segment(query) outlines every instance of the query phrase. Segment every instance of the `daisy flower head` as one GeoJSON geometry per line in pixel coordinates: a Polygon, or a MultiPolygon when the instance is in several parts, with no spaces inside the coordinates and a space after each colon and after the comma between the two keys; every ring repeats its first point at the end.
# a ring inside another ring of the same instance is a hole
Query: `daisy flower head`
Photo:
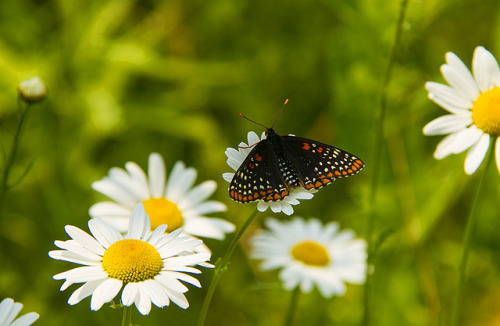
{"type": "MultiPolygon", "coordinates": [[[[270,208],[275,213],[282,212],[287,215],[291,215],[294,211],[292,205],[297,205],[300,203],[299,199],[312,199],[316,190],[307,190],[302,187],[289,189],[289,194],[281,200],[271,201],[258,200],[258,211],[263,212],[270,208]]],[[[243,163],[253,148],[254,145],[267,137],[264,131],[260,138],[255,132],[251,131],[247,135],[248,143],[241,142],[237,149],[233,148],[227,148],[225,152],[227,159],[227,164],[236,172],[243,163]]],[[[223,173],[223,179],[230,183],[233,179],[235,175],[235,172],[223,173]]]]}
{"type": "Polygon", "coordinates": [[[28,326],[33,324],[39,317],[38,313],[32,312],[24,315],[17,319],[16,318],[19,313],[24,306],[20,303],[15,303],[13,299],[9,298],[4,298],[0,303],[0,326],[28,326]]]}
{"type": "Polygon", "coordinates": [[[74,283],[85,283],[70,295],[68,302],[71,306],[91,295],[91,310],[99,310],[105,302],[109,302],[122,290],[121,303],[126,306],[136,305],[139,312],[144,315],[150,312],[152,303],[158,307],[168,306],[171,301],[185,310],[189,304],[184,294],[189,289],[180,280],[200,288],[199,280],[185,273],[202,273],[192,266],[199,265],[206,266],[210,257],[210,253],[193,253],[195,247],[199,246],[201,241],[189,236],[181,236],[182,228],[165,235],[167,225],[160,225],[152,232],[149,218],[141,202],[134,209],[131,215],[127,234],[124,236],[100,218],[91,219],[88,223],[91,235],[74,226],[68,225],[64,228],[72,240],[64,241],[55,241],[55,245],[62,250],[49,251],[49,256],[54,259],[84,265],[56,275],[52,278],[65,281],[59,290],[64,290],[74,283]]]}
{"type": "Polygon", "coordinates": [[[265,271],[276,269],[280,269],[279,277],[285,289],[292,290],[299,286],[302,292],[309,293],[315,285],[323,297],[329,298],[335,295],[343,295],[346,290],[345,282],[356,284],[361,284],[365,281],[366,263],[366,242],[361,239],[356,239],[354,231],[348,230],[340,231],[339,223],[331,222],[324,225],[317,219],[313,218],[306,220],[295,216],[292,220],[282,222],[272,218],[268,218],[265,223],[268,229],[259,231],[250,241],[252,248],[250,255],[253,259],[262,260],[261,269],[265,271]]]}
{"type": "Polygon", "coordinates": [[[215,181],[206,181],[194,187],[197,171],[193,168],[185,166],[183,162],[178,161],[174,166],[167,180],[164,161],[161,155],[153,152],[149,157],[148,175],[134,162],[125,163],[125,170],[120,168],[111,168],[107,177],[93,183],[92,188],[114,200],[96,203],[89,210],[90,216],[100,218],[114,227],[122,233],[126,232],[131,212],[138,203],[142,203],[151,220],[152,231],[162,224],[168,224],[167,233],[182,227],[185,234],[202,237],[224,240],[225,233],[233,232],[235,228],[233,224],[220,218],[208,217],[207,214],[226,211],[226,207],[223,203],[207,199],[214,193],[217,186],[215,181]]]}
{"type": "Polygon", "coordinates": [[[474,173],[481,164],[488,150],[491,141],[495,141],[495,153],[497,165],[500,172],[500,142],[498,137],[500,133],[500,68],[494,56],[482,46],[477,46],[474,52],[472,63],[472,74],[460,59],[453,53],[449,52],[445,55],[446,63],[441,66],[441,71],[448,85],[428,81],[425,86],[430,99],[450,113],[433,120],[423,128],[424,135],[447,135],[437,146],[434,155],[435,159],[441,159],[451,154],[458,154],[470,148],[465,160],[465,172],[470,175],[474,173]]]}

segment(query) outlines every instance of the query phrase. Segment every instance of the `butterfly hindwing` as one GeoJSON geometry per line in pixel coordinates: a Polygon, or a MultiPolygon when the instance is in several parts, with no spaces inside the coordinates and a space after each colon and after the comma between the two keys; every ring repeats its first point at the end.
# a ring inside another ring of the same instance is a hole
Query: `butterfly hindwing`
{"type": "Polygon", "coordinates": [[[274,151],[272,144],[267,138],[258,142],[248,155],[236,172],[230,184],[229,191],[230,196],[233,200],[244,203],[250,202],[258,200],[271,201],[281,200],[289,194],[286,184],[281,176],[277,158],[274,151]]]}
{"type": "Polygon", "coordinates": [[[292,136],[281,136],[282,140],[284,156],[292,163],[295,169],[301,185],[306,189],[318,189],[331,183],[337,178],[350,176],[357,173],[364,167],[364,163],[360,159],[353,155],[340,149],[319,142],[304,138],[292,136]]]}

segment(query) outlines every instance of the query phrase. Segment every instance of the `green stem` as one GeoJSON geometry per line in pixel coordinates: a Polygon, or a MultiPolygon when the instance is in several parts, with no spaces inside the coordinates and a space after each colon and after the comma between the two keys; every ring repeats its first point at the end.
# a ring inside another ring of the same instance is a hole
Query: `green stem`
{"type": "MultiPolygon", "coordinates": [[[[8,181],[10,172],[16,157],[20,141],[21,134],[27,118],[28,114],[30,110],[30,106],[28,103],[23,111],[21,106],[22,113],[14,138],[12,146],[9,154],[6,159],[4,169],[0,183],[0,212],[3,205],[4,200],[9,187],[8,181]]],[[[19,101],[19,107],[21,105],[22,101],[19,101]]]]}
{"type": "Polygon", "coordinates": [[[286,326],[291,326],[293,321],[294,315],[297,308],[298,300],[300,292],[300,288],[298,285],[292,292],[290,301],[283,325],[286,326]]]}
{"type": "Polygon", "coordinates": [[[488,152],[488,156],[486,159],[486,165],[482,172],[472,204],[467,223],[465,233],[461,259],[459,265],[459,271],[457,285],[453,305],[452,325],[457,326],[460,313],[460,304],[463,287],[465,280],[467,266],[472,237],[477,218],[479,198],[480,198],[487,172],[494,158],[493,152],[496,139],[492,139],[490,145],[488,152]]]}
{"type": "Polygon", "coordinates": [[[227,271],[228,264],[231,257],[241,238],[245,232],[248,227],[254,219],[258,211],[256,206],[236,235],[234,237],[223,257],[219,259],[216,263],[214,272],[214,276],[209,286],[203,305],[201,309],[200,316],[198,322],[198,326],[203,326],[205,323],[205,321],[212,298],[219,281],[223,273],[227,271]]]}
{"type": "Polygon", "coordinates": [[[122,324],[121,322],[121,326],[132,326],[132,310],[133,310],[132,306],[124,306],[122,324]]]}
{"type": "Polygon", "coordinates": [[[408,5],[408,0],[402,0],[397,25],[394,42],[391,51],[387,68],[384,76],[378,121],[375,138],[374,150],[372,164],[372,176],[370,184],[368,199],[370,205],[366,233],[366,238],[368,245],[367,252],[368,256],[367,258],[366,281],[364,289],[364,296],[363,303],[364,307],[363,318],[363,325],[369,326],[371,318],[371,302],[372,280],[371,267],[374,263],[375,249],[374,228],[375,230],[375,214],[374,209],[378,188],[378,177],[380,173],[381,156],[384,139],[385,119],[387,110],[388,94],[389,85],[391,80],[394,66],[396,62],[396,52],[401,41],[405,17],[408,5]]]}

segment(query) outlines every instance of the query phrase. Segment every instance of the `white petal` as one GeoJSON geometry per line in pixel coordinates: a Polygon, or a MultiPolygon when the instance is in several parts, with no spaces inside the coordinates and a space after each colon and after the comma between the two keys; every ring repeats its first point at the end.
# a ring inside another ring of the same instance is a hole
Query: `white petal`
{"type": "Polygon", "coordinates": [[[484,159],[489,147],[490,141],[490,134],[484,134],[477,143],[472,147],[467,156],[465,162],[465,171],[468,175],[472,175],[478,168],[484,159]]]}
{"type": "Polygon", "coordinates": [[[223,175],[222,176],[225,181],[230,183],[232,180],[235,174],[236,173],[223,173],[223,175]]]}
{"type": "Polygon", "coordinates": [[[3,302],[0,305],[0,325],[6,325],[8,326],[16,317],[21,310],[23,306],[21,303],[15,303],[11,298],[7,298],[1,301],[3,302]]]}
{"type": "Polygon", "coordinates": [[[441,66],[441,70],[443,75],[449,84],[455,88],[458,93],[462,93],[466,95],[469,99],[473,101],[479,96],[480,92],[476,82],[469,70],[465,65],[454,53],[448,52],[446,55],[447,64],[441,66]]]}
{"type": "Polygon", "coordinates": [[[95,311],[100,309],[104,303],[110,302],[119,292],[122,286],[122,281],[113,278],[109,278],[97,286],[92,295],[91,302],[91,310],[95,311]]]}
{"type": "Polygon", "coordinates": [[[77,303],[91,295],[98,286],[106,280],[107,279],[101,279],[103,280],[99,280],[86,283],[73,292],[69,299],[68,300],[68,304],[73,305],[77,304],[77,303]]]}
{"type": "Polygon", "coordinates": [[[117,184],[109,178],[103,178],[102,180],[96,181],[92,183],[92,188],[97,191],[103,194],[122,205],[128,207],[132,207],[139,201],[144,200],[141,198],[137,198],[132,194],[130,193],[129,189],[126,189],[122,186],[117,184]]]}
{"type": "MultiPolygon", "coordinates": [[[[65,230],[69,236],[75,240],[80,246],[89,250],[98,255],[102,256],[104,253],[104,249],[100,243],[94,238],[87,233],[80,229],[70,225],[65,226],[65,230]]],[[[66,248],[61,248],[64,249],[66,248]]]]}
{"type": "Polygon", "coordinates": [[[450,135],[443,139],[439,144],[434,155],[436,159],[440,159],[445,157],[451,154],[456,154],[460,153],[474,145],[480,139],[483,134],[484,133],[474,125],[470,127],[450,135]]]}
{"type": "Polygon", "coordinates": [[[225,233],[233,232],[235,228],[234,224],[224,220],[216,218],[200,217],[192,217],[185,220],[183,228],[186,233],[197,236],[210,238],[222,240],[225,236],[225,233]]]}
{"type": "Polygon", "coordinates": [[[148,180],[145,173],[139,165],[134,162],[128,162],[124,165],[129,174],[129,178],[132,180],[131,186],[135,187],[133,190],[137,198],[142,198],[142,200],[146,199],[151,197],[150,188],[149,190],[148,180]]]}
{"type": "Polygon", "coordinates": [[[500,69],[496,60],[494,56],[487,50],[484,47],[480,46],[475,48],[473,59],[473,69],[475,78],[479,87],[482,92],[486,91],[490,89],[494,86],[500,75],[500,69]]]}
{"type": "Polygon", "coordinates": [[[184,163],[179,161],[174,166],[168,180],[165,193],[167,198],[176,204],[180,200],[193,185],[197,175],[197,171],[193,168],[185,168],[184,163]]]}
{"type": "Polygon", "coordinates": [[[189,214],[198,215],[203,215],[212,213],[217,212],[224,212],[227,210],[227,206],[224,204],[220,202],[216,201],[206,201],[204,202],[199,204],[194,207],[193,207],[187,212],[183,212],[183,215],[189,214]]]}
{"type": "Polygon", "coordinates": [[[165,172],[165,166],[164,161],[161,155],[157,153],[152,153],[149,157],[149,165],[148,170],[149,182],[149,186],[151,190],[151,196],[155,198],[159,198],[164,196],[165,182],[166,177],[165,172]]]}
{"type": "Polygon", "coordinates": [[[114,202],[108,201],[103,202],[99,202],[91,206],[89,210],[89,215],[93,217],[130,217],[131,210],[120,205],[114,202]]]}
{"type": "Polygon", "coordinates": [[[12,323],[8,326],[28,326],[35,322],[39,317],[39,314],[35,313],[36,312],[32,312],[27,314],[26,314],[17,319],[12,323]]]}
{"type": "Polygon", "coordinates": [[[107,249],[111,244],[115,242],[123,239],[122,235],[118,231],[102,220],[98,218],[92,218],[88,223],[89,229],[94,237],[103,247],[107,249]]]}
{"type": "Polygon", "coordinates": [[[143,282],[140,283],[138,283],[138,294],[139,294],[135,301],[135,305],[138,310],[142,315],[148,315],[151,309],[151,300],[144,289],[143,284],[143,282]]]}
{"type": "Polygon", "coordinates": [[[467,115],[454,115],[456,114],[442,116],[433,120],[426,125],[423,129],[424,135],[439,135],[453,133],[466,128],[472,123],[472,116],[470,113],[467,115]]]}
{"type": "Polygon", "coordinates": [[[138,285],[138,283],[127,283],[123,288],[121,300],[123,305],[128,306],[132,305],[137,298],[139,294],[138,285]]]}
{"type": "Polygon", "coordinates": [[[496,160],[497,168],[500,174],[500,137],[497,137],[495,145],[495,156],[496,160]]]}
{"type": "Polygon", "coordinates": [[[144,235],[145,234],[149,235],[150,229],[150,225],[149,216],[146,214],[143,203],[137,204],[132,212],[130,219],[128,232],[126,238],[129,239],[143,239],[144,235]]]}
{"type": "Polygon", "coordinates": [[[442,84],[434,82],[427,82],[425,85],[426,90],[433,95],[428,96],[434,98],[439,98],[440,100],[450,104],[452,106],[463,110],[467,110],[471,108],[474,102],[462,93],[457,92],[455,88],[442,84]]]}
{"type": "Polygon", "coordinates": [[[206,181],[195,187],[188,192],[183,198],[178,201],[178,206],[181,211],[197,205],[197,204],[202,202],[206,199],[216,191],[217,184],[215,181],[206,181]]]}

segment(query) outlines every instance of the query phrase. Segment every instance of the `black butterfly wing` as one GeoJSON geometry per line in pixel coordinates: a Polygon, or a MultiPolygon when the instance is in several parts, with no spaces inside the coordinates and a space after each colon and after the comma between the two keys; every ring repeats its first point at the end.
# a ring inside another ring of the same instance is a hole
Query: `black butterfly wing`
{"type": "Polygon", "coordinates": [[[232,199],[238,202],[245,203],[258,200],[271,201],[276,201],[281,200],[289,194],[288,189],[280,173],[278,161],[271,142],[267,138],[258,142],[248,155],[236,172],[229,186],[229,194],[232,199]]]}
{"type": "Polygon", "coordinates": [[[349,153],[338,148],[305,138],[290,136],[282,136],[282,140],[284,156],[292,163],[296,171],[298,180],[305,189],[318,189],[331,183],[337,178],[346,177],[356,174],[364,167],[364,163],[357,157],[349,153]]]}

